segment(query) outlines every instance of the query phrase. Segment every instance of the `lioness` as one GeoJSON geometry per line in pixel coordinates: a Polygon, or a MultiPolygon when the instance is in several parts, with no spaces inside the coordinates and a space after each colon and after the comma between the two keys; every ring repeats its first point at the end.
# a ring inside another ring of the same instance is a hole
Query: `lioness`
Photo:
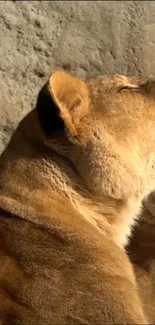
{"type": "Polygon", "coordinates": [[[146,324],[147,322],[137,291],[136,282],[131,264],[124,249],[140,207],[142,198],[150,191],[152,181],[155,138],[155,103],[154,80],[143,80],[118,75],[110,76],[101,76],[85,81],[61,71],[55,71],[51,75],[47,83],[40,91],[35,109],[21,122],[0,160],[0,324],[46,324],[146,324]]]}

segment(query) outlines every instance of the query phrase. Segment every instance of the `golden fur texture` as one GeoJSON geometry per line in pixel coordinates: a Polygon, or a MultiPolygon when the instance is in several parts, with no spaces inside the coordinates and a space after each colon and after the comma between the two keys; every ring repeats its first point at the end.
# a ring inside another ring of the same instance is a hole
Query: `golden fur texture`
{"type": "Polygon", "coordinates": [[[124,248],[126,244],[143,198],[152,189],[155,136],[155,103],[154,80],[143,80],[116,75],[112,76],[101,76],[85,81],[81,80],[62,71],[55,71],[50,77],[48,82],[40,92],[36,107],[20,124],[0,160],[0,206],[1,210],[0,227],[0,320],[2,324],[34,323],[59,324],[143,324],[147,323],[139,297],[133,270],[124,248]]]}

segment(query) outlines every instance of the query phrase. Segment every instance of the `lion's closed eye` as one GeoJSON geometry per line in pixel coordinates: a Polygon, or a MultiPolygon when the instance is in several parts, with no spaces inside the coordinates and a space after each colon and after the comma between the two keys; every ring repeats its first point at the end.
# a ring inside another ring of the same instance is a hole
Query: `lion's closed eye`
{"type": "Polygon", "coordinates": [[[118,90],[119,92],[122,91],[127,91],[125,90],[130,91],[139,92],[140,90],[140,88],[138,86],[134,85],[127,85],[125,86],[120,86],[118,90]]]}

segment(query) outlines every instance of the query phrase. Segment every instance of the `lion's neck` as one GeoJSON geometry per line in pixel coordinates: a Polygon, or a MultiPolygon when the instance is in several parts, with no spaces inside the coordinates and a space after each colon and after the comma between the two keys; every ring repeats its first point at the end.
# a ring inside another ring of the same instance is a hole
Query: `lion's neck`
{"type": "Polygon", "coordinates": [[[122,247],[126,244],[128,236],[130,235],[131,227],[134,223],[135,216],[139,207],[139,202],[133,198],[126,202],[115,200],[111,198],[100,198],[96,197],[86,190],[82,180],[72,165],[68,162],[66,158],[61,157],[54,152],[51,157],[48,151],[42,151],[43,147],[34,148],[29,140],[24,137],[21,133],[17,131],[9,146],[3,154],[0,161],[0,177],[1,181],[0,194],[0,205],[3,209],[7,209],[12,213],[25,217],[29,214],[44,213],[49,215],[52,208],[52,199],[56,194],[58,202],[60,201],[62,211],[63,201],[66,210],[66,204],[70,207],[86,220],[93,225],[96,230],[103,233],[114,240],[118,245],[122,247]]]}

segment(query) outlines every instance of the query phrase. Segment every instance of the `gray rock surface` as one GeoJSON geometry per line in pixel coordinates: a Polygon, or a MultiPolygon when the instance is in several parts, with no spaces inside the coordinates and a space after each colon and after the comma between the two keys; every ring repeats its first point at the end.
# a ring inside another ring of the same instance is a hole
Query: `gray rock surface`
{"type": "Polygon", "coordinates": [[[75,73],[84,77],[104,73],[145,74],[155,73],[155,1],[149,1],[37,1],[0,1],[0,113],[0,153],[6,145],[14,129],[21,118],[34,106],[39,88],[44,82],[52,69],[58,67],[75,73]]]}

